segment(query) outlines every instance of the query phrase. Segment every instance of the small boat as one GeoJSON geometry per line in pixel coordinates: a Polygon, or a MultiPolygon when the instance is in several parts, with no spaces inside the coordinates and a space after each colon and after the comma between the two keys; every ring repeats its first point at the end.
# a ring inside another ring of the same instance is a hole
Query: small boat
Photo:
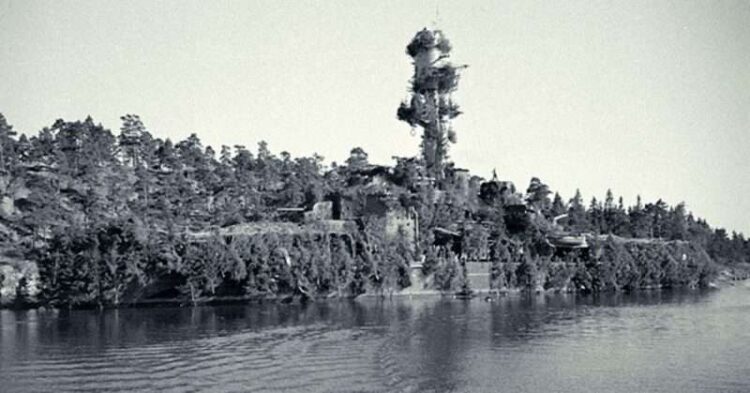
{"type": "Polygon", "coordinates": [[[464,288],[454,294],[454,298],[459,299],[471,299],[477,296],[477,295],[474,291],[469,288],[464,288]]]}

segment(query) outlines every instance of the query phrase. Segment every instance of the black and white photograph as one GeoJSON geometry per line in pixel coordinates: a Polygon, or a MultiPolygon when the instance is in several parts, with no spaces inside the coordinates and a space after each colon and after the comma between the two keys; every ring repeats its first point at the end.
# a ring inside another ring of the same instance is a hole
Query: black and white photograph
{"type": "Polygon", "coordinates": [[[750,393],[750,0],[384,0],[0,0],[0,393],[72,392],[395,393],[750,393]]]}

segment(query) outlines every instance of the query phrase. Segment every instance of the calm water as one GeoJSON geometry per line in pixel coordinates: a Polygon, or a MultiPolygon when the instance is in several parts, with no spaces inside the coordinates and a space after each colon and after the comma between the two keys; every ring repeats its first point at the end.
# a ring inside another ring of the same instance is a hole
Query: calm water
{"type": "Polygon", "coordinates": [[[371,299],[307,305],[260,305],[188,308],[129,309],[106,311],[40,312],[0,312],[0,392],[75,391],[116,391],[366,392],[750,392],[750,286],[745,284],[717,291],[605,296],[598,298],[563,295],[505,297],[493,303],[429,298],[376,301],[371,299]]]}

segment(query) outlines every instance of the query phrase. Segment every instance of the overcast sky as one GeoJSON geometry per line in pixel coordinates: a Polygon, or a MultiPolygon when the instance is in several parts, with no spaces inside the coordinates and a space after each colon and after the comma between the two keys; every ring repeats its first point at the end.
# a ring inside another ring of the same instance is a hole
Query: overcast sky
{"type": "Polygon", "coordinates": [[[194,132],[209,146],[244,144],[254,151],[258,140],[266,140],[274,152],[285,150],[295,155],[317,152],[329,161],[344,161],[353,145],[364,147],[374,162],[389,163],[392,155],[417,155],[419,138],[410,135],[409,127],[395,118],[396,107],[406,96],[412,66],[403,49],[416,31],[436,21],[453,43],[452,61],[469,65],[454,97],[466,113],[453,123],[459,137],[450,154],[456,164],[486,178],[495,167],[499,176],[525,189],[531,176],[537,176],[568,199],[579,187],[587,201],[594,195],[601,199],[608,187],[631,204],[640,193],[646,202],[662,198],[672,204],[685,200],[687,208],[716,226],[750,232],[750,1],[715,0],[697,1],[324,1],[16,1],[0,0],[0,110],[17,131],[32,134],[57,119],[78,120],[89,115],[117,133],[123,113],[138,113],[154,136],[178,140],[194,132]]]}

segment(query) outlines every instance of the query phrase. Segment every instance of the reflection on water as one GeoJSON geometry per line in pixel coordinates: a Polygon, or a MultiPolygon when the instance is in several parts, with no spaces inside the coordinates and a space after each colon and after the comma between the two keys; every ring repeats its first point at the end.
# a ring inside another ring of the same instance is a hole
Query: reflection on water
{"type": "Polygon", "coordinates": [[[271,304],[189,308],[165,308],[59,312],[45,311],[0,311],[0,390],[5,392],[68,391],[97,391],[376,392],[542,392],[750,392],[750,287],[740,286],[711,292],[661,292],[593,297],[570,295],[511,296],[492,302],[427,298],[380,300],[335,301],[304,306],[271,304]]]}

